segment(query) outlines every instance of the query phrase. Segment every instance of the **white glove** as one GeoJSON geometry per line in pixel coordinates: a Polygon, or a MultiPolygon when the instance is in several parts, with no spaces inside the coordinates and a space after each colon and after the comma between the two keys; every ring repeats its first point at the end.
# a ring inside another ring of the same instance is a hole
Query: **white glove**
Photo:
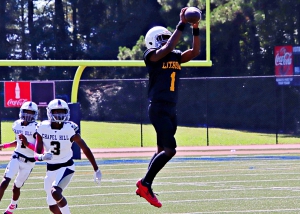
{"type": "Polygon", "coordinates": [[[43,160],[51,160],[53,156],[54,155],[50,152],[48,152],[43,155],[43,160]]]}
{"type": "Polygon", "coordinates": [[[54,155],[50,152],[48,152],[44,154],[38,154],[38,160],[40,161],[47,160],[51,160],[53,156],[54,155]]]}
{"type": "Polygon", "coordinates": [[[95,183],[100,184],[102,176],[102,174],[99,168],[96,172],[95,170],[94,177],[94,179],[95,183]]]}

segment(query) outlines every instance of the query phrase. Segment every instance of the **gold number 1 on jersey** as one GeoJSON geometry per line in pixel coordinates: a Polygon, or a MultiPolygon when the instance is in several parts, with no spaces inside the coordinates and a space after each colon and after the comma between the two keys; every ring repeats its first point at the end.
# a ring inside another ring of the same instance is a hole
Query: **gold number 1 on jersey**
{"type": "Polygon", "coordinates": [[[170,75],[171,79],[170,91],[175,91],[175,80],[176,72],[172,72],[171,77],[170,75]]]}

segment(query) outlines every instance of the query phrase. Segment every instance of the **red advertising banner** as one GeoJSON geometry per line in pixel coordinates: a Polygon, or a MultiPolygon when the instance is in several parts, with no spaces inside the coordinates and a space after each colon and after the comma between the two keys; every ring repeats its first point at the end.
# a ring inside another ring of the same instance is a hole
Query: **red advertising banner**
{"type": "Polygon", "coordinates": [[[7,107],[21,107],[24,102],[32,100],[31,99],[31,86],[30,82],[5,82],[4,85],[4,106],[7,107]]]}
{"type": "Polygon", "coordinates": [[[275,49],[274,53],[275,57],[275,75],[278,77],[282,77],[286,76],[293,75],[293,69],[294,71],[293,64],[293,46],[287,45],[285,46],[276,46],[275,49]]]}

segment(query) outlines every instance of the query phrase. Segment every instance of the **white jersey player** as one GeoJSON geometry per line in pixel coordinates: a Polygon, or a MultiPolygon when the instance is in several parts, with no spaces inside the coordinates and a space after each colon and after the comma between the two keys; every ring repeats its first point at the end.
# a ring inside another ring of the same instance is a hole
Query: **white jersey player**
{"type": "Polygon", "coordinates": [[[73,152],[71,148],[72,147],[72,143],[70,140],[76,133],[79,129],[78,125],[71,121],[66,121],[62,122],[63,125],[61,129],[57,130],[58,129],[52,129],[51,126],[51,121],[47,120],[46,121],[42,121],[38,126],[38,134],[42,137],[45,150],[50,152],[54,155],[53,156],[51,160],[47,160],[45,161],[49,164],[55,164],[64,163],[68,161],[72,158],[73,154],[73,152]]]}
{"type": "Polygon", "coordinates": [[[12,157],[5,170],[3,179],[0,185],[0,201],[12,178],[17,174],[14,182],[13,191],[13,196],[10,204],[4,214],[12,214],[17,207],[17,203],[20,195],[20,189],[23,185],[29,176],[35,164],[34,152],[35,142],[35,138],[37,122],[36,122],[38,115],[38,106],[33,102],[29,101],[22,104],[20,110],[19,117],[20,119],[16,120],[13,124],[12,129],[15,134],[15,141],[8,143],[0,145],[0,149],[15,147],[12,157]]]}
{"type": "Polygon", "coordinates": [[[94,175],[95,182],[100,183],[101,179],[101,172],[97,165],[93,154],[90,149],[77,131],[79,130],[78,125],[71,121],[69,121],[70,115],[70,110],[67,103],[60,99],[54,99],[47,105],[47,114],[48,120],[42,122],[38,124],[37,129],[36,156],[35,154],[36,159],[40,161],[45,160],[47,163],[47,172],[44,181],[44,187],[47,194],[47,203],[51,212],[55,214],[70,214],[70,210],[66,199],[61,192],[68,186],[75,172],[75,166],[72,158],[73,154],[71,146],[75,142],[80,147],[92,165],[95,172],[94,175]],[[45,154],[41,154],[44,147],[46,152],[45,154]]]}

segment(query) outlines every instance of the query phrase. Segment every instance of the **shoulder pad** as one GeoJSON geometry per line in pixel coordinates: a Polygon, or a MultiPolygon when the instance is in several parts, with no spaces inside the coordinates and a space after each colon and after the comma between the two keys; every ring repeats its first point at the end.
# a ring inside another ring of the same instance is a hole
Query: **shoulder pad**
{"type": "Polygon", "coordinates": [[[151,49],[148,49],[144,52],[143,57],[145,61],[151,52],[152,54],[152,52],[158,50],[155,48],[149,48],[151,49]]]}
{"type": "Polygon", "coordinates": [[[75,132],[79,131],[79,126],[75,123],[72,121],[66,121],[68,122],[64,122],[72,127],[72,130],[73,128],[75,132]]]}
{"type": "Polygon", "coordinates": [[[37,127],[38,128],[44,126],[49,126],[50,125],[50,121],[48,120],[43,120],[45,121],[38,122],[37,127]]]}

